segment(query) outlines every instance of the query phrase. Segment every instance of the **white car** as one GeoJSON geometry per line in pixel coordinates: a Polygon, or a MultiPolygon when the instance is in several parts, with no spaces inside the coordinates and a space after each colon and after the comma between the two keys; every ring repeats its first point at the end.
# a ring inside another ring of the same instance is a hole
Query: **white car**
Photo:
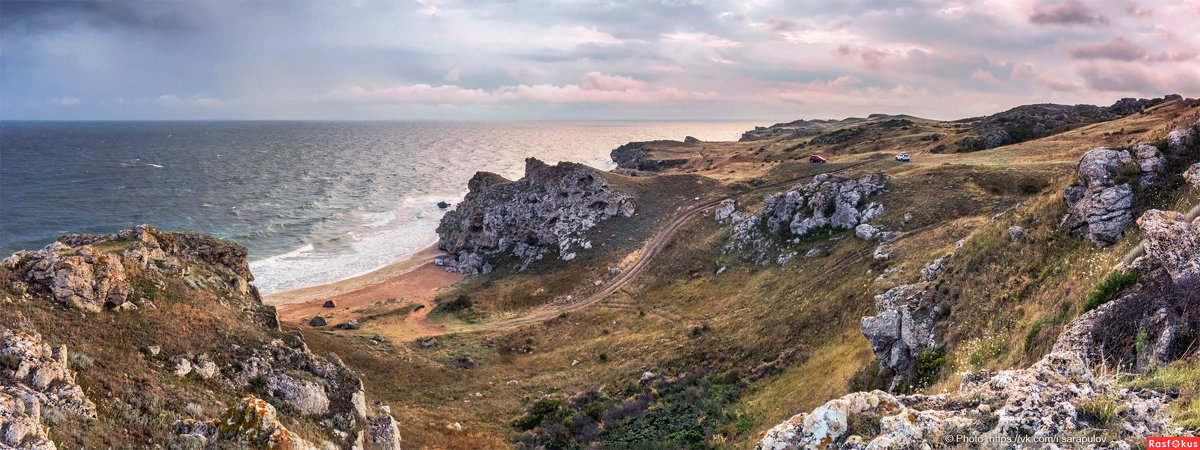
{"type": "Polygon", "coordinates": [[[898,161],[910,161],[910,157],[908,153],[906,152],[901,152],[894,157],[898,161]]]}

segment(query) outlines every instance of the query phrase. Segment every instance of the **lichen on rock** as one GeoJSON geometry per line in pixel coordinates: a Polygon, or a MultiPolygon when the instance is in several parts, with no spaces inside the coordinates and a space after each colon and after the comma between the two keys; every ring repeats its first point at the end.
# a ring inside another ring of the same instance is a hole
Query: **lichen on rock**
{"type": "Polygon", "coordinates": [[[263,448],[293,450],[315,449],[316,447],[288,429],[279,421],[276,410],[270,403],[248,394],[236,404],[227,409],[219,418],[207,421],[183,420],[174,423],[174,432],[180,435],[197,437],[207,443],[242,445],[263,448]]]}

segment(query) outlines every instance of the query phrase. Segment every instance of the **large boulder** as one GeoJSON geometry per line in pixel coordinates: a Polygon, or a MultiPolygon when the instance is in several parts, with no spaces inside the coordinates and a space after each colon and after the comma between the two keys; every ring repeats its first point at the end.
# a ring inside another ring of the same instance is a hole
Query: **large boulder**
{"type": "Polygon", "coordinates": [[[1141,186],[1152,186],[1165,184],[1168,180],[1167,173],[1167,160],[1162,154],[1157,147],[1145,143],[1134,146],[1132,150],[1136,158],[1140,174],[1138,179],[1141,186]]]}
{"type": "Polygon", "coordinates": [[[276,372],[266,378],[266,387],[271,396],[278,398],[295,408],[299,412],[306,415],[323,414],[328,411],[330,402],[321,386],[311,381],[300,379],[289,374],[276,372]]]}
{"type": "Polygon", "coordinates": [[[897,376],[895,381],[912,380],[916,373],[916,361],[921,352],[936,347],[936,342],[933,331],[935,312],[925,304],[927,282],[894,287],[884,293],[875,296],[876,309],[877,315],[861,318],[860,330],[870,343],[881,367],[893,370],[897,376]]]}
{"type": "Polygon", "coordinates": [[[1098,247],[1110,245],[1116,242],[1120,237],[1133,223],[1132,212],[1134,193],[1132,187],[1128,183],[1115,184],[1118,172],[1122,165],[1131,162],[1131,157],[1128,152],[1112,150],[1101,147],[1089,151],[1082,156],[1076,167],[1079,183],[1065,188],[1064,199],[1068,207],[1068,211],[1059,225],[1068,227],[1072,235],[1086,240],[1098,247]]]}
{"type": "MultiPolygon", "coordinates": [[[[507,252],[521,260],[524,266],[555,250],[564,261],[574,256],[573,247],[590,248],[583,234],[606,219],[619,216],[628,217],[634,213],[634,198],[609,184],[602,173],[587,166],[564,162],[552,167],[533,158],[527,158],[524,178],[516,181],[508,181],[494,174],[480,172],[468,183],[470,191],[462,202],[444,216],[437,230],[440,248],[453,255],[475,254],[483,258],[507,252]]],[[[461,263],[445,266],[449,269],[457,269],[461,263]]]]}
{"type": "Polygon", "coordinates": [[[386,411],[381,411],[381,414],[374,416],[368,418],[369,437],[374,447],[380,450],[399,450],[401,447],[401,438],[397,423],[391,414],[386,411]]]}
{"type": "Polygon", "coordinates": [[[1200,281],[1200,217],[1196,217],[1189,223],[1183,214],[1173,211],[1147,210],[1137,222],[1147,239],[1144,246],[1147,257],[1155,261],[1170,274],[1171,278],[1177,282],[1200,281]]]}

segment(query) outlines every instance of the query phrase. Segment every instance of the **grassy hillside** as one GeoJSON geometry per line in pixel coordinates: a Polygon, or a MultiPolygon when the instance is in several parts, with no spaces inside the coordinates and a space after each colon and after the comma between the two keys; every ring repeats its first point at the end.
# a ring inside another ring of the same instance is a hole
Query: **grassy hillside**
{"type": "MultiPolygon", "coordinates": [[[[440,336],[429,348],[417,341],[367,345],[368,331],[303,331],[314,348],[337,352],[364,373],[366,385],[402,410],[401,430],[412,445],[451,448],[512,445],[516,442],[570,447],[596,440],[622,445],[748,447],[765,428],[846,392],[880,386],[877,363],[859,329],[860,317],[874,314],[873,295],[917,279],[921,268],[938,257],[953,255],[935,289],[942,312],[937,332],[944,357],[929,357],[924,383],[910,389],[933,393],[956,385],[958,370],[1022,367],[1044,355],[1063,324],[1081,313],[1088,294],[1141,238],[1134,228],[1115,246],[1099,250],[1056,227],[1064,211],[1061,189],[1074,181],[1073,167],[1080,154],[1096,146],[1125,147],[1135,141],[1153,142],[1196,114],[1196,109],[1176,100],[1122,119],[1072,128],[1049,137],[978,152],[939,154],[939,145],[970,132],[968,124],[883,116],[823,126],[823,133],[790,140],[689,144],[689,153],[674,145],[666,156],[690,160],[650,177],[611,176],[613,184],[636,194],[638,215],[627,221],[611,221],[592,231],[600,244],[593,253],[567,263],[548,259],[520,274],[502,267],[490,275],[471,277],[442,296],[443,303],[469,297],[471,306],[439,314],[446,322],[484,322],[546,309],[581,298],[614,277],[608,268],[626,265],[666,217],[689,204],[780,180],[798,179],[851,162],[868,161],[852,173],[885,172],[893,179],[879,200],[888,211],[872,223],[902,234],[892,245],[893,260],[877,261],[871,257],[875,246],[844,231],[788,244],[802,253],[820,247],[820,256],[758,267],[721,251],[729,231],[707,215],[688,222],[653,261],[653,267],[601,303],[536,324],[507,329],[440,336]],[[914,155],[911,163],[894,162],[889,154],[900,149],[914,155]],[[813,152],[830,157],[828,166],[802,162],[813,152]],[[1025,238],[1013,243],[1007,231],[1016,224],[1026,230],[1025,238]],[[834,143],[812,143],[821,135],[844,137],[834,143]],[[655,375],[640,383],[645,371],[655,375]]],[[[1178,180],[1141,196],[1137,208],[1183,208],[1200,200],[1178,180]]],[[[739,201],[740,208],[754,211],[760,195],[739,201]]]]}

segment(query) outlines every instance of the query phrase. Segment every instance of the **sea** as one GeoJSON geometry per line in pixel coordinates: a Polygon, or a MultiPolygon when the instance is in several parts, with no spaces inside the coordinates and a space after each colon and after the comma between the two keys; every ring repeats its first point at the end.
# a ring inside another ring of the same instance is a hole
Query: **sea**
{"type": "Polygon", "coordinates": [[[466,181],[477,171],[491,171],[513,180],[522,176],[525,158],[532,156],[552,164],[561,161],[579,162],[601,169],[614,168],[608,152],[626,142],[694,137],[704,140],[734,140],[757,124],[734,122],[411,122],[282,121],[102,122],[0,121],[0,250],[5,256],[20,249],[39,249],[66,233],[110,233],[144,223],[166,230],[191,230],[209,234],[247,246],[255,283],[265,294],[324,284],[362,275],[406,258],[438,241],[434,230],[445,211],[437,207],[439,200],[455,204],[466,194],[466,181]]]}

